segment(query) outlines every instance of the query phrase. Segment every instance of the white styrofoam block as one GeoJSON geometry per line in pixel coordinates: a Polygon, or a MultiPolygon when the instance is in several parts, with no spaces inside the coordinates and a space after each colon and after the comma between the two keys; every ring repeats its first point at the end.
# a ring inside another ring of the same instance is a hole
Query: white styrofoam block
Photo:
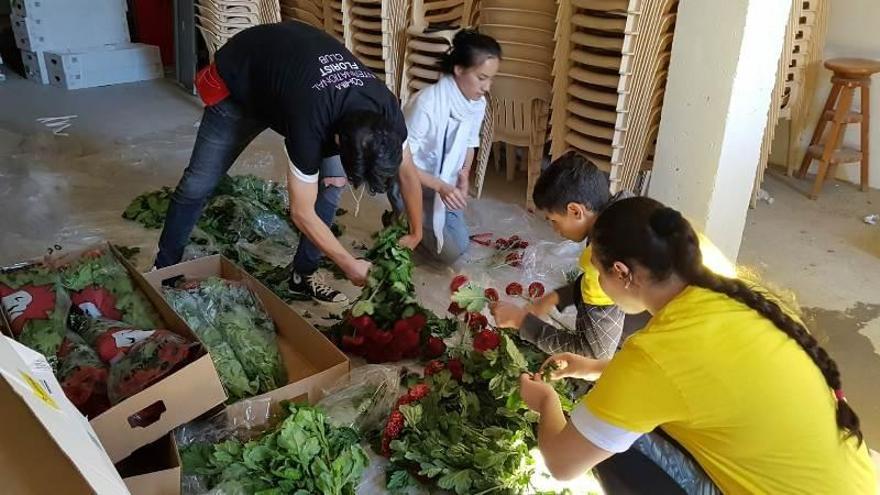
{"type": "Polygon", "coordinates": [[[32,51],[54,50],[59,51],[93,47],[105,45],[129,42],[130,38],[124,10],[117,9],[103,10],[81,9],[69,15],[44,17],[31,15],[23,16],[12,14],[11,21],[16,44],[20,49],[32,51]]]}
{"type": "Polygon", "coordinates": [[[119,10],[124,14],[127,10],[127,5],[125,0],[12,0],[11,3],[12,14],[20,16],[49,17],[68,17],[72,14],[75,15],[85,9],[95,10],[100,9],[106,14],[108,11],[119,10]]]}
{"type": "Polygon", "coordinates": [[[33,52],[26,50],[21,50],[21,55],[24,66],[25,76],[30,80],[42,84],[48,84],[49,80],[49,75],[45,65],[45,58],[43,52],[33,52]]]}
{"type": "Polygon", "coordinates": [[[67,52],[46,52],[44,56],[50,84],[70,89],[79,89],[155,79],[163,76],[163,68],[158,47],[151,45],[128,43],[92,49],[67,52]]]}

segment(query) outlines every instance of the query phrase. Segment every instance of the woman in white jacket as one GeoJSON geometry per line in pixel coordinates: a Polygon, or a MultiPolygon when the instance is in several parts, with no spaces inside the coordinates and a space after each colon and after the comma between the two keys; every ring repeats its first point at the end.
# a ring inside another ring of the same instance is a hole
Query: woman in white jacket
{"type": "MultiPolygon", "coordinates": [[[[468,200],[469,176],[475,148],[479,146],[479,135],[486,109],[486,99],[501,59],[501,46],[492,38],[472,30],[463,30],[455,35],[452,48],[442,58],[440,68],[444,74],[438,82],[420,91],[406,107],[405,114],[408,136],[407,142],[423,186],[424,232],[420,247],[438,261],[449,264],[458,259],[469,247],[469,234],[464,215],[468,200]]],[[[398,190],[395,186],[388,196],[396,213],[403,212],[403,204],[398,190]]]]}

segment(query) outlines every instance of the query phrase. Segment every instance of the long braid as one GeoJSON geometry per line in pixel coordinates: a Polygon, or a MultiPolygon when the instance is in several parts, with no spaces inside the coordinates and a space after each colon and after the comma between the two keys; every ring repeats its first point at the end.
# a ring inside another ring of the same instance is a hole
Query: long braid
{"type": "Polygon", "coordinates": [[[656,280],[665,280],[675,272],[689,284],[723,294],[747,306],[767,319],[799,345],[819,369],[837,399],[836,422],[847,438],[856,437],[861,445],[863,438],[858,417],[843,397],[841,376],[837,365],[827,352],[799,321],[793,318],[776,303],[743,281],[717,275],[704,267],[696,233],[680,213],[650,198],[637,197],[616,202],[603,211],[597,220],[593,230],[594,253],[598,253],[601,263],[608,269],[616,260],[629,264],[635,262],[647,268],[656,280]]]}
{"type": "Polygon", "coordinates": [[[667,208],[658,211],[663,215],[672,215],[671,221],[676,224],[668,235],[662,235],[674,243],[672,247],[675,270],[687,283],[723,294],[751,308],[770,321],[799,345],[821,371],[829,387],[835,394],[837,401],[836,421],[839,428],[846,432],[846,438],[856,437],[860,445],[863,437],[858,416],[842,396],[842,379],[837,364],[804,325],[792,317],[775,302],[741,280],[717,275],[703,265],[697,237],[693,230],[687,222],[677,211],[667,208]]]}

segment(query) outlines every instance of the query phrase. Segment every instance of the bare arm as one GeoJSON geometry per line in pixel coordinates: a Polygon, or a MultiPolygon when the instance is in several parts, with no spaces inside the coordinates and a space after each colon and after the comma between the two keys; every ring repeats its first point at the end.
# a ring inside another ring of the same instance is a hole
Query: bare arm
{"type": "Polygon", "coordinates": [[[520,379],[521,394],[529,408],[540,414],[538,429],[538,447],[549,471],[556,479],[566,481],[579,477],[599,463],[610,457],[612,453],[599,448],[587,439],[565,418],[558,395],[550,385],[543,382],[540,375],[523,374],[520,379]]]}
{"type": "Polygon", "coordinates": [[[404,203],[409,225],[410,233],[401,239],[400,244],[413,250],[421,242],[423,225],[422,198],[422,186],[418,169],[413,162],[412,155],[408,147],[403,150],[403,160],[399,172],[399,180],[402,198],[404,203]]]}
{"type": "Polygon", "coordinates": [[[370,263],[355,259],[340,243],[332,233],[330,229],[318,216],[314,208],[318,192],[318,184],[305,182],[298,179],[288,169],[287,184],[291,206],[291,219],[300,231],[310,239],[320,250],[343,270],[352,282],[361,286],[365,280],[370,263]]]}

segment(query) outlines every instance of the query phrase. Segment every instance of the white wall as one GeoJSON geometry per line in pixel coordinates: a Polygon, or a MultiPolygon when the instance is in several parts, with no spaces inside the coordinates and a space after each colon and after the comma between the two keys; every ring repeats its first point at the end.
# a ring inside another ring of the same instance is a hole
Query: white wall
{"type": "MultiPolygon", "coordinates": [[[[843,57],[862,57],[880,60],[880,0],[827,0],[830,6],[824,58],[843,57]]],[[[871,188],[880,188],[880,73],[872,78],[871,114],[872,120],[870,132],[871,154],[869,168],[871,188]]],[[[799,139],[803,147],[808,144],[819,115],[829,92],[831,72],[823,68],[819,75],[806,131],[799,139]]],[[[838,178],[859,183],[859,164],[839,165],[837,174],[838,178]]],[[[860,145],[858,125],[848,125],[844,144],[858,149],[860,145]]],[[[855,98],[853,107],[857,112],[861,107],[861,103],[855,98]]],[[[817,166],[815,161],[810,171],[815,174],[817,166]]]]}
{"type": "Polygon", "coordinates": [[[791,0],[681,0],[677,21],[667,86],[649,195],[678,209],[712,240],[730,260],[735,260],[738,254],[758,161],[768,111],[791,0]]]}

